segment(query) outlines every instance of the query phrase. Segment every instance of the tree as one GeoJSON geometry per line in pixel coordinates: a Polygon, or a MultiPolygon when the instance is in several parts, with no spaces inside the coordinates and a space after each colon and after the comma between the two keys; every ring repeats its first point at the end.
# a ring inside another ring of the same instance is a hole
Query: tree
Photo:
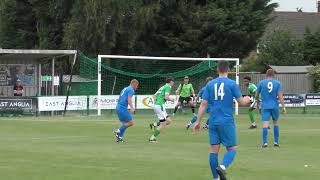
{"type": "Polygon", "coordinates": [[[309,69],[308,75],[314,82],[313,84],[314,88],[314,92],[318,92],[319,94],[320,90],[320,64],[319,64],[315,66],[314,66],[309,69]]]}
{"type": "Polygon", "coordinates": [[[315,65],[315,64],[320,63],[320,27],[318,30],[312,33],[308,28],[304,36],[304,48],[303,55],[304,53],[305,60],[307,63],[315,65]]]}
{"type": "Polygon", "coordinates": [[[140,45],[137,49],[144,49],[143,53],[148,55],[153,54],[167,56],[192,56],[205,57],[208,53],[215,57],[245,57],[256,45],[258,40],[262,35],[267,24],[271,21],[270,16],[277,4],[272,3],[268,0],[219,0],[215,1],[211,0],[204,0],[200,1],[192,0],[165,0],[160,2],[159,12],[155,15],[153,23],[147,25],[145,32],[138,43],[140,45]]]}
{"type": "Polygon", "coordinates": [[[2,4],[3,6],[1,10],[0,23],[1,21],[0,30],[0,40],[2,48],[34,48],[38,41],[38,38],[36,32],[36,27],[35,14],[29,9],[32,9],[32,4],[27,0],[17,0],[13,1],[4,1],[2,4]]]}
{"type": "Polygon", "coordinates": [[[304,61],[303,52],[303,42],[293,37],[291,33],[289,31],[281,30],[277,30],[272,34],[265,40],[259,43],[259,49],[260,53],[258,59],[258,63],[262,65],[288,65],[292,66],[297,65],[304,65],[308,64],[308,63],[304,61]]]}

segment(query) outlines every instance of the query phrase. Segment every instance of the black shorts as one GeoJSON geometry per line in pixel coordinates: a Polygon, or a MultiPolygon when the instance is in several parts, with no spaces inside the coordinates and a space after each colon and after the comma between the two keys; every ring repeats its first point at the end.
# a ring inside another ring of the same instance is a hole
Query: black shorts
{"type": "Polygon", "coordinates": [[[191,101],[192,100],[191,96],[187,97],[181,97],[180,95],[179,100],[179,102],[183,103],[187,103],[191,101]]]}

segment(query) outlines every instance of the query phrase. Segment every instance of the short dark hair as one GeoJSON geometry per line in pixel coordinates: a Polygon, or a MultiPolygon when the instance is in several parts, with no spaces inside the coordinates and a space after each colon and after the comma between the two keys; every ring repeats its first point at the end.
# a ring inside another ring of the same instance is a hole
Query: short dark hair
{"type": "Polygon", "coordinates": [[[220,61],[218,64],[218,69],[219,73],[225,73],[229,71],[229,65],[228,61],[220,61]]]}
{"type": "Polygon", "coordinates": [[[251,77],[250,76],[246,76],[242,79],[245,79],[251,81],[251,77]]]}
{"type": "Polygon", "coordinates": [[[213,80],[213,77],[209,76],[211,77],[207,77],[206,79],[206,83],[207,83],[212,80],[213,80]]]}
{"type": "Polygon", "coordinates": [[[166,83],[171,83],[169,82],[174,81],[173,78],[169,77],[167,78],[166,79],[166,83]]]}
{"type": "Polygon", "coordinates": [[[275,71],[272,69],[268,69],[266,73],[266,76],[269,77],[274,77],[275,71]]]}

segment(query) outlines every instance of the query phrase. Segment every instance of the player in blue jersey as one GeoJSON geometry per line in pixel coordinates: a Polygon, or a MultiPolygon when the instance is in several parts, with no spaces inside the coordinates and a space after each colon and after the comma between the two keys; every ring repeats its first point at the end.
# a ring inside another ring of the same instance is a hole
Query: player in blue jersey
{"type": "MultiPolygon", "coordinates": [[[[192,124],[194,124],[197,118],[197,116],[193,116],[190,122],[186,125],[186,129],[188,130],[192,124]]],[[[205,85],[198,93],[196,103],[197,101],[198,100],[202,99],[202,96],[206,86],[205,85]]],[[[207,77],[206,80],[206,85],[214,78],[211,77],[207,77]]],[[[203,128],[206,129],[208,129],[208,123],[209,119],[208,119],[206,124],[205,124],[203,128]]],[[[210,104],[207,109],[207,113],[210,113],[210,104]]]]}
{"type": "Polygon", "coordinates": [[[237,148],[237,142],[236,129],[233,115],[234,107],[234,97],[240,105],[249,105],[250,99],[248,96],[242,97],[239,86],[236,83],[236,82],[228,78],[229,64],[227,61],[220,61],[217,68],[219,73],[219,77],[209,82],[205,89],[202,97],[203,99],[200,106],[197,120],[193,129],[195,131],[199,130],[202,117],[209,103],[211,107],[210,111],[209,124],[209,142],[211,146],[210,149],[209,161],[214,180],[217,180],[220,176],[220,180],[226,180],[226,170],[230,165],[233,161],[236,154],[237,148]],[[227,152],[225,153],[222,161],[219,166],[218,159],[218,155],[220,148],[220,144],[223,144],[227,148],[227,152]]]}
{"type": "Polygon", "coordinates": [[[120,121],[122,124],[122,126],[118,129],[114,131],[114,132],[116,139],[117,142],[124,142],[123,140],[124,134],[127,128],[133,126],[134,124],[131,114],[132,113],[136,110],[135,109],[132,102],[132,98],[135,93],[135,91],[138,87],[139,83],[136,79],[131,80],[131,81],[129,86],[124,88],[121,92],[119,98],[116,109],[116,112],[120,121]],[[129,105],[130,110],[129,112],[128,107],[129,105]]]}
{"type": "Polygon", "coordinates": [[[272,118],[274,127],[274,145],[275,147],[279,147],[279,127],[278,123],[279,117],[279,101],[278,103],[279,99],[282,106],[282,109],[285,114],[286,113],[286,109],[284,103],[282,86],[280,82],[276,80],[273,79],[274,75],[274,71],[272,69],[268,69],[266,73],[266,79],[259,82],[258,87],[256,94],[256,100],[260,99],[259,98],[260,93],[262,102],[261,107],[261,118],[263,122],[263,132],[262,130],[263,143],[262,147],[264,148],[268,146],[268,139],[267,141],[269,122],[270,118],[272,118]]]}

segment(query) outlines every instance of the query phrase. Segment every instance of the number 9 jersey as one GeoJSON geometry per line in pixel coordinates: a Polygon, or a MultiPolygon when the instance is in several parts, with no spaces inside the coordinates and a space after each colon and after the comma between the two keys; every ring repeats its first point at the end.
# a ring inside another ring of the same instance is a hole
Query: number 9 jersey
{"type": "Polygon", "coordinates": [[[276,80],[270,79],[266,79],[261,81],[260,81],[258,85],[257,93],[262,95],[261,96],[262,104],[261,108],[264,109],[277,109],[279,108],[278,95],[279,92],[282,92],[282,86],[280,82],[276,80]]]}

